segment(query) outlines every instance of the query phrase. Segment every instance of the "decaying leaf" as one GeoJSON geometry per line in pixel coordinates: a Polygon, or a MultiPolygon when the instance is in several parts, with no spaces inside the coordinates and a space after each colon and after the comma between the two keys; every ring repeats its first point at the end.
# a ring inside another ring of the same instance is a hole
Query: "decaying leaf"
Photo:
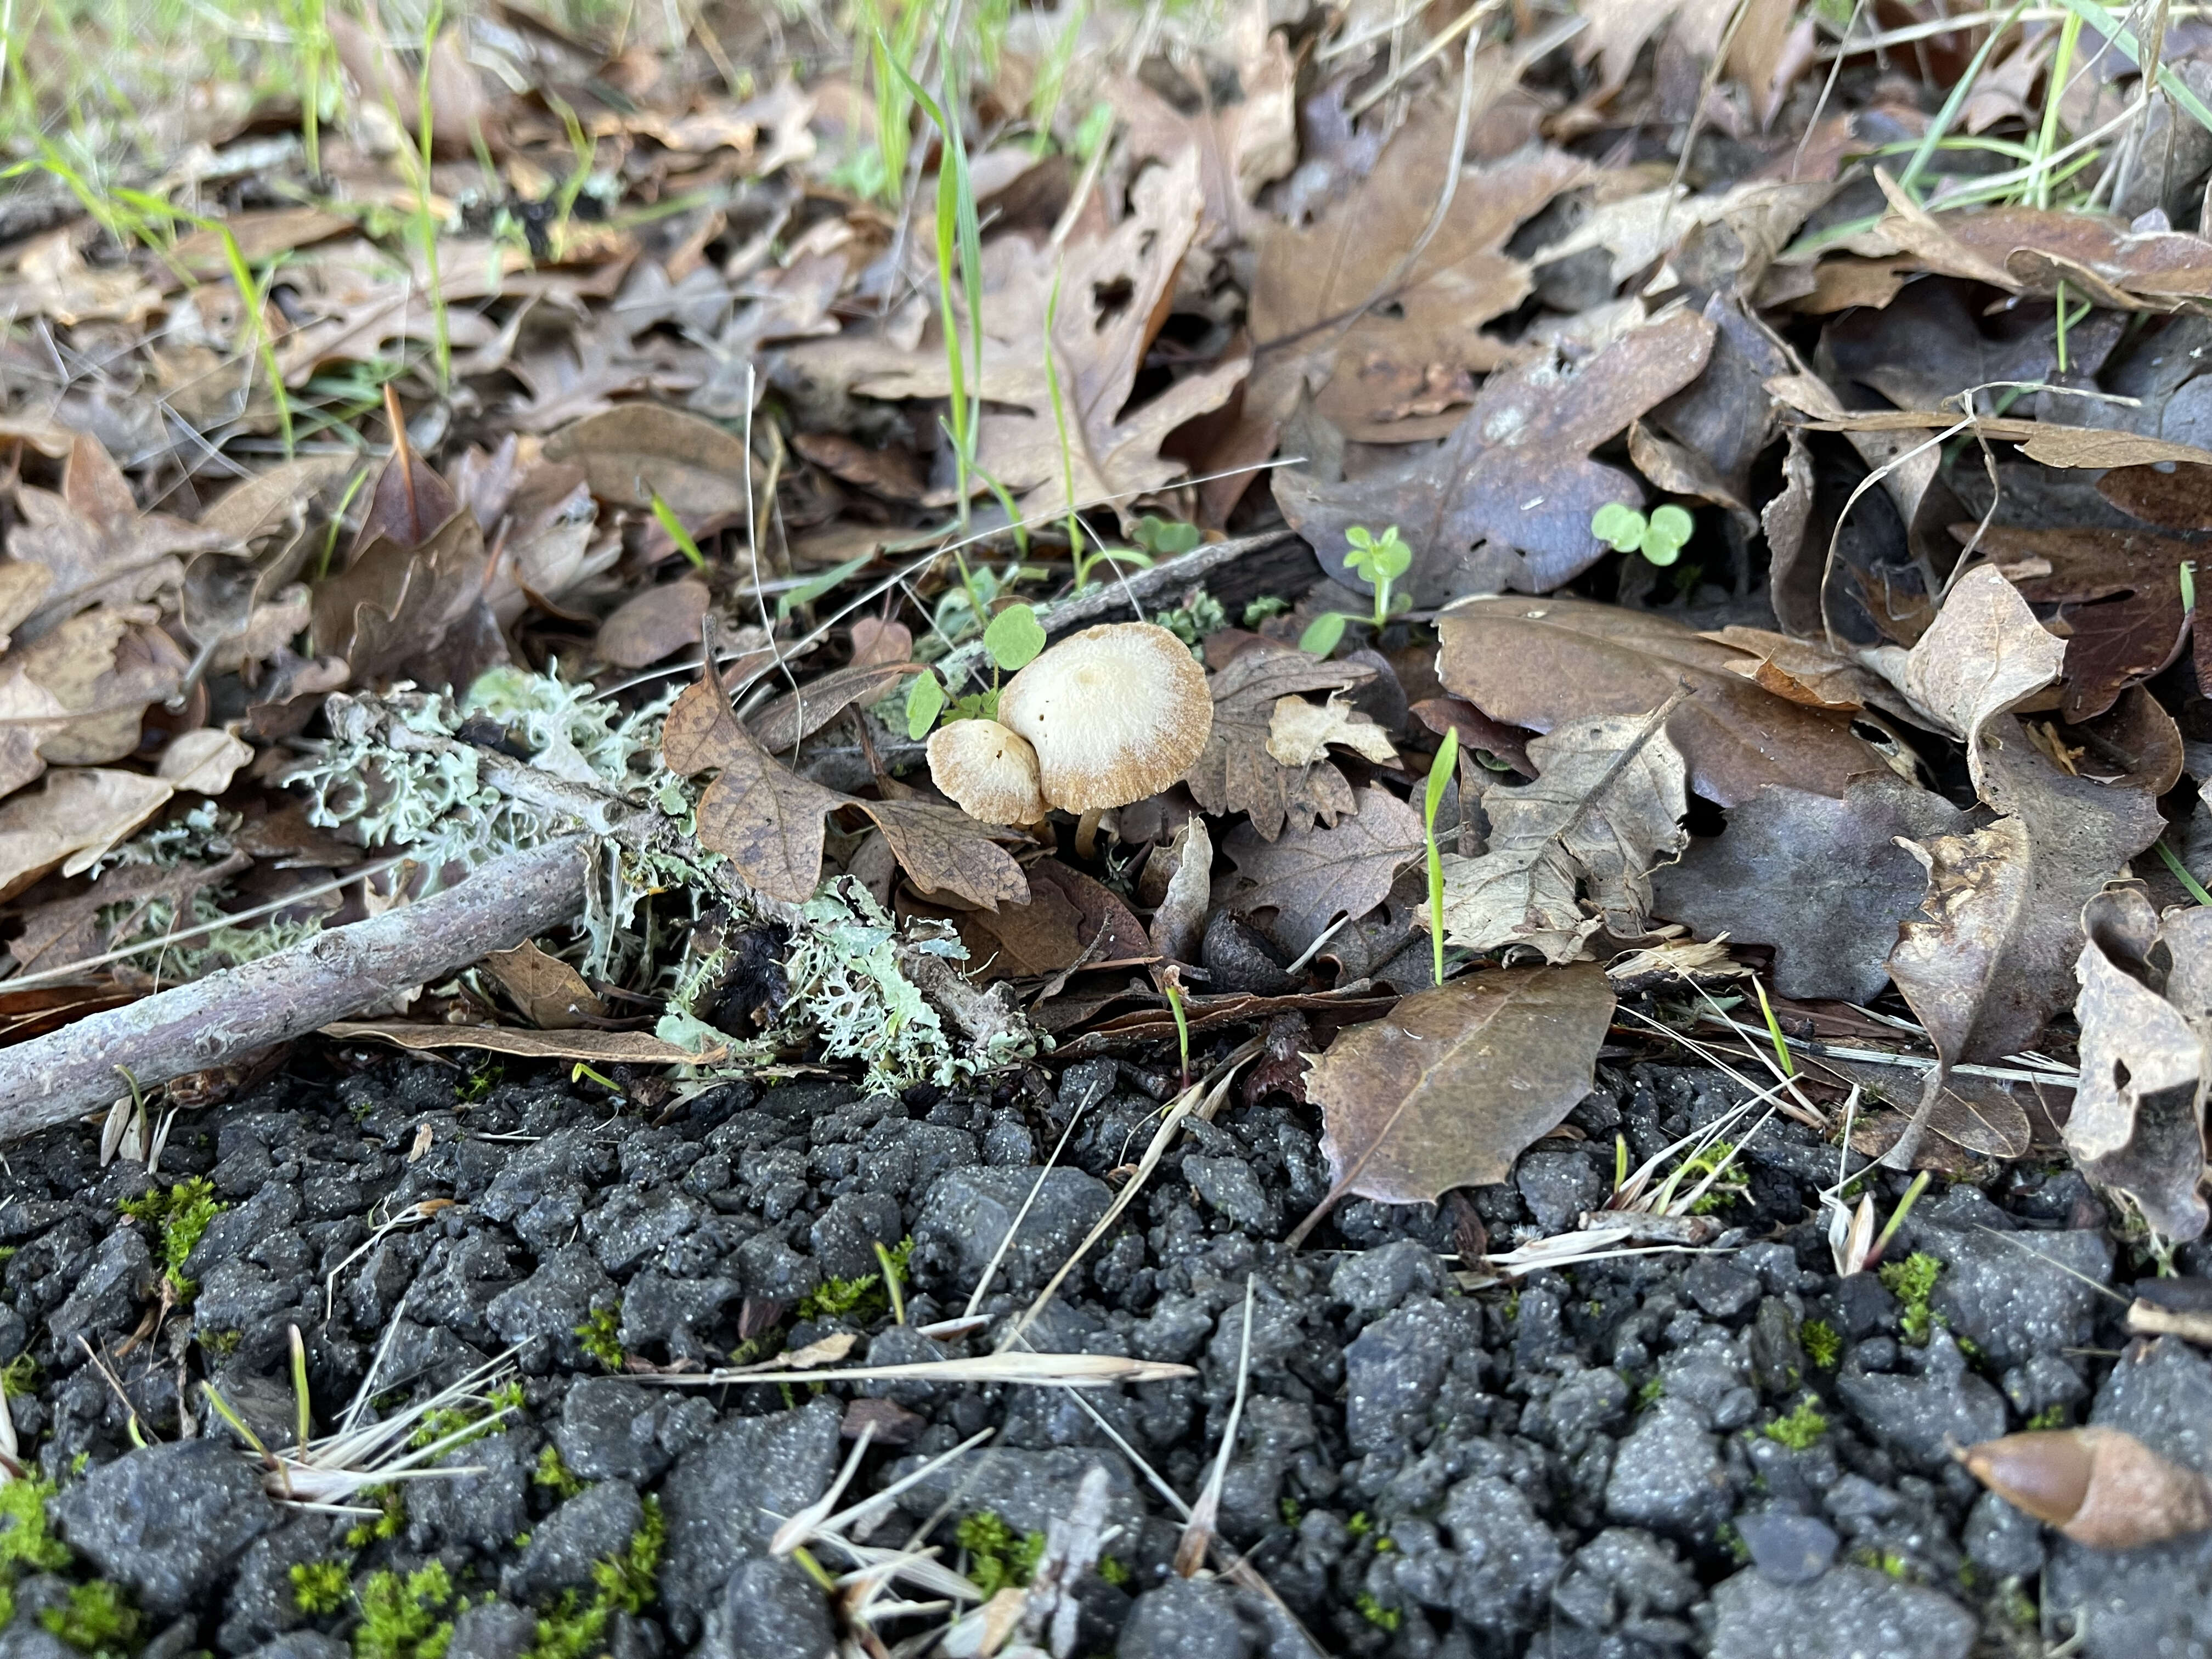
{"type": "Polygon", "coordinates": [[[324,581],[313,591],[313,639],[316,653],[344,659],[356,684],[373,685],[396,677],[465,686],[474,676],[468,669],[485,665],[477,657],[477,618],[489,619],[483,604],[487,558],[481,531],[472,515],[458,509],[419,546],[378,537],[346,568],[324,581]],[[470,646],[463,670],[441,673],[436,665],[441,648],[452,644],[470,646]]]}
{"type": "MultiPolygon", "coordinates": [[[[1147,933],[1154,950],[1168,960],[1196,966],[1208,915],[1213,843],[1203,816],[1194,813],[1185,822],[1164,854],[1172,867],[1147,933]]],[[[1157,849],[1152,858],[1158,861],[1164,856],[1157,849]]],[[[1148,863],[1146,877],[1153,873],[1148,863]]]]}
{"type": "Polygon", "coordinates": [[[569,1030],[586,1025],[588,1019],[601,1018],[607,1012],[604,1003],[572,966],[541,951],[533,942],[526,941],[511,950],[494,952],[485,957],[483,966],[508,994],[526,1019],[541,1030],[569,1030]]]}
{"type": "Polygon", "coordinates": [[[0,899],[11,896],[58,866],[65,876],[79,873],[149,818],[174,792],[168,781],[120,770],[87,768],[55,772],[36,793],[19,793],[0,806],[0,899]]]}
{"type": "Polygon", "coordinates": [[[1542,732],[1585,714],[1635,714],[1661,706],[1686,684],[1691,695],[1668,718],[1667,733],[1687,763],[1691,788],[1726,807],[1741,804],[1766,785],[1779,785],[1842,797],[1850,776],[1885,766],[1880,752],[1850,732],[1849,714],[1812,708],[1774,694],[1734,670],[1742,653],[1654,613],[1558,597],[1536,601],[1500,597],[1457,605],[1440,621],[1439,675],[1444,685],[1497,721],[1542,732]]]}
{"type": "Polygon", "coordinates": [[[687,579],[641,591],[626,600],[602,622],[594,647],[599,657],[616,666],[630,669],[645,668],[698,640],[701,620],[711,602],[711,593],[704,581],[687,579]]]}
{"type": "Polygon", "coordinates": [[[643,404],[614,409],[578,422],[547,439],[545,459],[582,465],[593,493],[603,501],[646,509],[658,495],[690,529],[744,514],[747,501],[748,459],[743,441],[712,422],[660,404],[643,404]]]}
{"type": "Polygon", "coordinates": [[[924,892],[946,892],[985,908],[1025,900],[1030,890],[1020,868],[974,821],[953,807],[921,800],[866,801],[801,778],[778,763],[732,714],[725,686],[710,657],[701,678],[681,694],[663,724],[662,752],[669,769],[686,777],[714,768],[719,774],[701,796],[696,811],[699,842],[730,859],[748,884],[770,897],[797,904],[811,896],[819,881],[829,811],[856,806],[872,818],[900,864],[924,892]]]}
{"type": "Polygon", "coordinates": [[[1298,769],[1325,759],[1330,744],[1341,744],[1377,765],[1396,766],[1400,760],[1388,736],[1371,719],[1334,696],[1321,706],[1291,695],[1278,699],[1270,717],[1266,752],[1282,766],[1298,769]]]}
{"type": "Polygon", "coordinates": [[[467,1048],[532,1059],[569,1060],[606,1064],[695,1065],[711,1063],[727,1055],[726,1045],[715,1044],[696,1051],[662,1040],[647,1032],[584,1030],[535,1032],[510,1027],[432,1025],[395,1021],[348,1021],[323,1027],[323,1035],[344,1041],[378,1040],[416,1051],[467,1048]]]}
{"type": "Polygon", "coordinates": [[[156,774],[180,793],[192,793],[212,796],[223,794],[235,773],[253,758],[254,750],[229,730],[219,727],[202,727],[177,735],[162,752],[156,774]]]}
{"type": "Polygon", "coordinates": [[[1971,757],[1980,731],[1990,719],[2021,705],[2060,677],[2067,645],[2039,623],[2015,586],[1991,565],[1969,571],[1953,588],[1936,619],[1905,658],[1900,688],[1935,725],[1968,743],[1971,757]]]}
{"type": "Polygon", "coordinates": [[[1249,234],[1256,228],[1250,204],[1261,187],[1288,173],[1297,161],[1297,142],[1293,101],[1294,71],[1291,54],[1279,33],[1269,29],[1267,9],[1248,5],[1236,9],[1225,43],[1233,55],[1237,97],[1227,102],[1217,101],[1215,67],[1200,64],[1198,86],[1182,85],[1183,100],[1173,102],[1137,76],[1115,76],[1107,85],[1108,96],[1127,125],[1122,139],[1132,159],[1170,161],[1193,150],[1198,158],[1208,241],[1249,234]],[[1195,109],[1186,114],[1184,102],[1195,103],[1195,109]]]}
{"type": "Polygon", "coordinates": [[[1324,758],[1294,769],[1276,759],[1269,749],[1275,709],[1283,698],[1316,690],[1338,691],[1370,679],[1374,670],[1354,663],[1328,662],[1269,641],[1249,645],[1208,680],[1215,708],[1206,743],[1187,777],[1188,787],[1204,810],[1214,815],[1247,814],[1259,837],[1271,841],[1288,826],[1302,830],[1317,819],[1329,825],[1353,809],[1351,789],[1340,771],[1324,758]]]}
{"type": "Polygon", "coordinates": [[[183,572],[175,555],[223,545],[223,535],[159,513],[141,514],[124,476],[97,437],[80,433],[70,451],[58,494],[25,486],[15,493],[24,522],[9,537],[8,551],[15,559],[46,570],[50,579],[37,596],[37,605],[14,630],[19,639],[33,638],[94,603],[133,605],[178,583],[183,572]]]}
{"type": "Polygon", "coordinates": [[[2124,1431],[2093,1425],[2075,1429],[2027,1431],[1974,1444],[1955,1454],[1978,1481],[2008,1502],[2081,1544],[2098,1549],[2138,1549],[2212,1528],[2212,1478],[2160,1454],[2124,1431]]]}
{"type": "Polygon", "coordinates": [[[1324,1111],[1322,1148],[1334,1179],[1334,1190],[1393,1203],[1434,1201],[1448,1188],[1505,1182],[1521,1150],[1559,1123],[1591,1088],[1596,1055],[1612,1018],[1615,998],[1602,969],[1595,963],[1482,970],[1402,999],[1388,1017],[1344,1032],[1306,1076],[1307,1097],[1324,1111]]]}
{"type": "Polygon", "coordinates": [[[1270,842],[1259,835],[1254,824],[1237,824],[1227,836],[1223,848],[1249,885],[1233,890],[1229,900],[1243,915],[1274,911],[1271,932],[1279,945],[1294,952],[1303,951],[1339,916],[1362,916],[1384,901],[1400,870],[1425,853],[1423,826],[1419,812],[1385,790],[1367,787],[1352,793],[1353,811],[1334,825],[1289,829],[1270,842]]]}
{"type": "Polygon", "coordinates": [[[921,665],[902,661],[873,665],[854,664],[824,674],[775,700],[748,720],[752,732],[772,753],[791,749],[855,705],[866,706],[888,694],[906,678],[921,671],[921,665]]]}
{"type": "Polygon", "coordinates": [[[1632,477],[1588,458],[1589,451],[1696,378],[1711,352],[1715,326],[1697,313],[1682,310],[1627,333],[1575,370],[1545,360],[1498,371],[1486,380],[1467,415],[1443,446],[1401,468],[1336,484],[1291,468],[1273,474],[1274,495],[1285,515],[1336,578],[1358,589],[1362,580],[1342,563],[1350,528],[1396,524],[1415,558],[1405,584],[1419,603],[1440,604],[1472,592],[1547,592],[1603,558],[1607,549],[1589,530],[1593,514],[1610,503],[1641,507],[1644,489],[1632,477]]]}
{"type": "Polygon", "coordinates": [[[2164,826],[2153,796],[2141,788],[2101,783],[2063,771],[2037,746],[2016,716],[1998,715],[1981,725],[1979,745],[1984,800],[2001,816],[1986,827],[1903,844],[1928,867],[1929,885],[1920,915],[1905,921],[1889,963],[1891,976],[1929,1035],[1945,1066],[1997,1060],[2031,1044],[2048,1018],[2072,1000],[2081,939],[2081,908],[2130,859],[2149,846],[2164,826]]]}
{"type": "Polygon", "coordinates": [[[1923,842],[1967,832],[1970,818],[1941,797],[1884,770],[1852,778],[1841,798],[1771,785],[1730,811],[1725,834],[1694,842],[1679,863],[1657,873],[1656,914],[1686,924],[1701,937],[1725,934],[1734,942],[1773,946],[1772,983],[1785,997],[1869,1002],[1888,983],[1887,959],[1901,923],[1913,914],[1927,888],[1926,872],[1895,841],[1901,836],[1923,842]]]}
{"type": "MultiPolygon", "coordinates": [[[[2014,580],[2026,600],[2059,605],[2058,617],[2069,633],[2064,641],[2065,719],[2077,722],[2105,712],[2124,688],[2162,672],[2179,658],[2191,631],[2179,570],[2184,562],[2205,557],[2200,544],[2148,532],[2087,527],[2025,530],[1993,526],[1982,536],[1981,550],[2000,565],[2021,570],[2014,580]]],[[[2201,674],[2212,667],[2212,630],[2198,630],[2197,659],[2201,674]]]]}
{"type": "Polygon", "coordinates": [[[1474,398],[1479,379],[1516,355],[1505,342],[1481,332],[1485,324],[1516,307],[1531,286],[1526,265],[1501,251],[1516,228],[1585,175],[1585,164],[1557,150],[1538,149],[1461,175],[1442,224],[1423,241],[1445,186],[1452,112],[1431,107],[1399,131],[1365,187],[1346,195],[1311,227],[1274,226],[1260,242],[1249,321],[1256,348],[1246,410],[1265,410],[1274,422],[1287,417],[1301,386],[1316,386],[1316,408],[1349,437],[1362,441],[1416,441],[1443,435],[1474,398]]]}
{"type": "Polygon", "coordinates": [[[2089,1179],[2131,1197],[2154,1233],[2179,1242],[2197,1238],[2206,1229],[2209,1211],[2202,1190],[2207,1156],[2203,1120],[2208,1068],[2206,1042],[2212,1038],[2212,909],[2174,908],[2161,921],[2139,890],[2124,886],[2092,896],[2081,918],[2087,938],[2078,960],[2081,1083],[2063,1133],[2068,1148],[2089,1179]],[[2153,954],[2163,945],[2162,966],[2153,954]]]}
{"type": "Polygon", "coordinates": [[[105,951],[114,942],[139,935],[155,906],[164,906],[172,918],[189,917],[196,894],[218,886],[252,866],[252,856],[241,850],[211,864],[186,860],[169,867],[155,864],[121,865],[107,870],[85,890],[34,906],[25,915],[21,932],[8,946],[18,972],[58,968],[105,951]]]}
{"type": "Polygon", "coordinates": [[[1685,763],[1663,729],[1666,709],[1643,715],[1607,715],[1571,722],[1529,744],[1528,753],[1540,775],[1526,786],[1495,786],[1483,796],[1491,830],[1489,850],[1474,859],[1449,855],[1443,860],[1445,941],[1480,952],[1516,945],[1534,947],[1553,963],[1571,961],[1600,927],[1623,940],[1647,933],[1653,869],[1678,854],[1688,840],[1679,822],[1686,809],[1685,763]]]}

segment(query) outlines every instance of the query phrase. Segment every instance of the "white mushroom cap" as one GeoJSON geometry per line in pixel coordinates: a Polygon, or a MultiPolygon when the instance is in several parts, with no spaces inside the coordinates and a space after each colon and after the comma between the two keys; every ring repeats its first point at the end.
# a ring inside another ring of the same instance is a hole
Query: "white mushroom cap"
{"type": "Polygon", "coordinates": [[[1093,626],[1052,646],[1013,677],[1000,695],[1000,720],[1029,742],[1036,755],[1043,798],[1052,806],[1079,812],[1117,806],[1148,798],[1182,781],[1205,746],[1212,725],[1212,706],[1205,674],[1181,639],[1156,623],[1130,623],[1093,626]]]}
{"type": "Polygon", "coordinates": [[[938,788],[977,821],[994,824],[1029,824],[1042,821],[1048,809],[1040,792],[1038,761],[1029,742],[994,720],[957,720],[939,727],[929,737],[927,751],[932,777],[938,788]]]}

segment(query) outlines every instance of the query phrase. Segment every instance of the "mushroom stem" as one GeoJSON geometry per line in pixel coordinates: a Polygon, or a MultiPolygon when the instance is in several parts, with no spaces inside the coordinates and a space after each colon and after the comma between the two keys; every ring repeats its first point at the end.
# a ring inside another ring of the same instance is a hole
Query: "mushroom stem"
{"type": "Polygon", "coordinates": [[[1095,857],[1098,827],[1105,808],[1094,808],[1085,811],[1080,815],[1075,836],[1074,848],[1079,858],[1088,860],[1095,857]]]}

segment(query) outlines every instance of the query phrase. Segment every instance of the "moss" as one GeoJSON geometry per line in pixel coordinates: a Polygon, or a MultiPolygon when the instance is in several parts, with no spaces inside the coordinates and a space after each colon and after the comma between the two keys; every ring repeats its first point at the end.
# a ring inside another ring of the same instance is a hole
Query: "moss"
{"type": "Polygon", "coordinates": [[[1752,1559],[1750,1549],[1733,1523],[1723,1522],[1717,1528],[1714,1535],[1716,1543],[1727,1551],[1739,1563],[1747,1563],[1752,1559]]]}
{"type": "Polygon", "coordinates": [[[1901,1261],[1882,1264],[1877,1270],[1881,1282],[1901,1304],[1899,1330],[1906,1340],[1916,1346],[1924,1345],[1940,1318],[1929,1306],[1929,1297],[1944,1266],[1939,1258],[1927,1253],[1916,1251],[1901,1261]]]}
{"type": "Polygon", "coordinates": [[[1285,1494],[1279,1499],[1279,1512],[1285,1525],[1295,1528],[1299,1525],[1302,1518],[1301,1508],[1295,1498],[1285,1494]]]}
{"type": "Polygon", "coordinates": [[[1665,1384],[1662,1377],[1655,1374],[1640,1386],[1635,1397],[1634,1408],[1640,1411],[1652,1406],[1665,1396],[1665,1384]]]}
{"type": "Polygon", "coordinates": [[[1814,1318],[1805,1322],[1800,1328],[1800,1340],[1806,1355],[1817,1368],[1832,1370],[1839,1361],[1841,1352],[1841,1338],[1833,1325],[1825,1320],[1814,1318]]]}
{"type": "Polygon", "coordinates": [[[357,1596],[362,1621],[352,1636],[356,1659],[441,1659],[452,1636],[452,1620],[440,1617],[454,1599],[450,1577],[442,1563],[436,1561],[404,1577],[392,1571],[379,1571],[365,1579],[357,1596]]]}
{"type": "Polygon", "coordinates": [[[72,1558],[68,1547],[51,1534],[45,1501],[55,1492],[53,1485],[38,1479],[22,1478],[0,1485],[0,1575],[11,1580],[18,1569],[51,1572],[66,1566],[72,1558]]]}
{"type": "Polygon", "coordinates": [[[1356,1511],[1346,1522],[1346,1532],[1355,1538],[1364,1537],[1371,1529],[1371,1523],[1365,1511],[1356,1511]]]}
{"type": "Polygon", "coordinates": [[[236,1352],[242,1343],[244,1334],[241,1330],[232,1328],[218,1328],[197,1333],[197,1340],[204,1352],[218,1358],[229,1357],[236,1352]]]}
{"type": "Polygon", "coordinates": [[[1401,1610],[1383,1607],[1371,1593],[1361,1592],[1355,1600],[1354,1607],[1360,1616],[1369,1623],[1385,1632],[1395,1632],[1402,1620],[1401,1610]]]}
{"type": "Polygon", "coordinates": [[[40,1368],[34,1358],[27,1352],[18,1355],[0,1370],[0,1396],[13,1398],[26,1396],[35,1393],[40,1368]]]}
{"type": "MultiPolygon", "coordinates": [[[[796,1308],[796,1317],[802,1321],[849,1316],[866,1323],[890,1311],[891,1300],[880,1273],[845,1279],[830,1279],[800,1300],[796,1308]]],[[[908,1283],[908,1263],[915,1244],[910,1236],[884,1255],[898,1285],[902,1287],[908,1283]]]]}
{"type": "Polygon", "coordinates": [[[624,1356],[618,1339],[619,1315],[617,1309],[611,1305],[593,1309],[585,1322],[574,1328],[574,1334],[584,1351],[611,1371],[620,1371],[624,1356]]]}
{"type": "Polygon", "coordinates": [[[70,1587],[65,1605],[42,1611],[40,1621],[46,1629],[80,1652],[103,1656],[134,1655],[141,1644],[142,1614],[130,1604],[120,1587],[104,1580],[70,1587]]]}
{"type": "Polygon", "coordinates": [[[1097,1574],[1102,1581],[1111,1586],[1126,1589],[1134,1579],[1130,1567],[1111,1554],[1102,1554],[1097,1564],[1097,1574]]]}
{"type": "Polygon", "coordinates": [[[657,1571],[665,1543],[665,1522],[657,1498],[649,1496],[644,1499],[643,1520],[623,1552],[592,1566],[593,1593],[587,1601],[568,1589],[538,1621],[536,1638],[526,1659],[587,1659],[603,1650],[605,1629],[616,1613],[639,1613],[657,1597],[657,1571]]]}
{"type": "Polygon", "coordinates": [[[515,1379],[491,1391],[480,1404],[434,1409],[425,1413],[410,1440],[410,1447],[423,1448],[452,1436],[459,1436],[446,1449],[452,1450],[496,1429],[501,1420],[500,1413],[514,1413],[524,1408],[525,1399],[520,1381],[515,1379]]]}
{"type": "Polygon", "coordinates": [[[295,1603],[300,1612],[314,1618],[337,1612],[344,1606],[351,1587],[346,1565],[335,1560],[294,1564],[289,1570],[295,1603]]]}
{"type": "Polygon", "coordinates": [[[1036,1532],[1017,1534],[1001,1516],[987,1509],[965,1516],[955,1528],[955,1540],[970,1557],[966,1572],[987,1600],[1004,1588],[1027,1584],[1042,1553],[1046,1540],[1043,1534],[1036,1532]]]}
{"type": "Polygon", "coordinates": [[[536,1485],[550,1489],[558,1498],[564,1500],[584,1491],[591,1484],[573,1473],[564,1462],[556,1445],[549,1443],[541,1449],[532,1479],[536,1485]]]}
{"type": "Polygon", "coordinates": [[[2066,1427],[2067,1408],[2063,1403],[2053,1403],[2029,1418],[2025,1426],[2029,1431],[2051,1431],[2066,1427]]]}
{"type": "Polygon", "coordinates": [[[1789,1413],[1765,1425],[1763,1431],[1766,1437],[1793,1450],[1805,1450],[1815,1443],[1828,1427],[1828,1421],[1812,1396],[1808,1395],[1789,1413]]]}
{"type": "Polygon", "coordinates": [[[125,1200],[119,1206],[124,1213],[156,1227],[165,1274],[177,1304],[187,1304],[196,1293],[197,1285],[182,1273],[183,1266],[216,1216],[229,1206],[215,1200],[211,1182],[204,1177],[193,1177],[173,1183],[167,1191],[151,1188],[140,1199],[125,1200]]]}
{"type": "Polygon", "coordinates": [[[358,1551],[374,1542],[388,1540],[397,1536],[405,1525],[406,1513],[404,1498],[397,1486],[389,1486],[367,1489],[359,1496],[377,1504],[380,1512],[374,1520],[365,1520],[353,1526],[345,1535],[346,1547],[358,1551]]]}

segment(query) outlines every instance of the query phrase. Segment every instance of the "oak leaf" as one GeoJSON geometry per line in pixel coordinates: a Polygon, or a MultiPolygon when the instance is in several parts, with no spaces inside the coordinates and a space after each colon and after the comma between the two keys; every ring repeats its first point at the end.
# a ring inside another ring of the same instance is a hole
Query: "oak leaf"
{"type": "Polygon", "coordinates": [[[153,814],[174,793],[168,781],[120,770],[86,768],[55,772],[38,793],[18,794],[0,805],[0,899],[13,896],[58,866],[65,876],[80,873],[153,814]]]}
{"type": "Polygon", "coordinates": [[[2154,1233],[2178,1243],[2201,1237],[2211,1216],[2201,1191],[2207,1158],[2203,1115],[2208,1067],[2206,1042],[2212,1037],[2212,908],[2177,908],[2159,918],[2140,890],[2120,887],[2093,896],[2081,917],[2087,939],[2078,961],[2081,1082],[2063,1135],[2081,1171],[2098,1184],[2123,1191],[2135,1201],[2154,1233]],[[2164,967],[2154,951],[2162,945],[2164,967]]]}
{"type": "Polygon", "coordinates": [[[1631,422],[1697,379],[1711,349],[1715,325],[1694,311],[1680,310],[1622,336],[1578,368],[1569,369],[1546,357],[1493,374],[1443,445],[1395,469],[1338,483],[1293,468],[1276,471],[1272,487],[1285,516],[1337,578],[1357,588],[1361,580],[1340,563],[1352,527],[1396,525],[1415,558],[1405,584],[1418,603],[1437,605],[1474,592],[1547,592],[1604,558],[1609,549],[1589,528],[1594,514],[1608,504],[1641,507],[1644,490],[1633,477],[1589,458],[1589,451],[1625,430],[1631,422]]]}
{"type": "Polygon", "coordinates": [[[1553,963],[1571,961],[1600,927],[1625,940],[1647,933],[1654,867],[1679,854],[1688,840],[1679,822],[1686,809],[1685,763],[1663,729],[1667,709],[1646,715],[1605,715],[1569,723],[1529,743],[1528,753],[1540,776],[1522,787],[1494,786],[1483,795],[1483,808],[1491,823],[1490,848],[1479,857],[1443,859],[1445,941],[1478,951],[1531,946],[1553,963]]]}
{"type": "Polygon", "coordinates": [[[686,777],[711,769],[719,774],[701,795],[695,812],[700,845],[730,859],[747,884],[770,897],[798,904],[811,896],[819,882],[829,812],[852,805],[872,817],[899,863],[923,892],[945,892],[985,908],[1026,900],[1030,889],[1018,865],[957,808],[922,800],[866,801],[801,778],[778,763],[733,714],[724,684],[710,659],[701,678],[679,696],[663,723],[662,757],[671,770],[686,777]]]}
{"type": "Polygon", "coordinates": [[[1942,798],[1885,770],[1851,778],[1842,798],[1778,786],[1765,787],[1731,811],[1724,834],[1692,843],[1680,862],[1657,873],[1656,913],[1688,926],[1702,939],[1725,934],[1732,942],[1773,946],[1772,985],[1788,998],[1870,1002],[1888,983],[1887,960],[1901,923],[1914,913],[1927,889],[1925,872],[1895,841],[1901,836],[1923,842],[1968,830],[1969,818],[1942,798]]]}
{"type": "Polygon", "coordinates": [[[1291,828],[1271,841],[1260,836],[1254,824],[1239,824],[1228,834],[1223,848],[1247,884],[1234,888],[1229,900],[1240,913],[1275,912],[1270,930],[1278,945],[1300,954],[1339,916],[1363,916],[1384,901],[1400,870],[1423,855],[1425,845],[1420,813],[1382,788],[1370,787],[1350,792],[1352,811],[1331,826],[1291,828]]]}
{"type": "Polygon", "coordinates": [[[1214,815],[1245,814],[1261,839],[1273,840],[1288,826],[1301,830],[1318,819],[1331,825],[1353,809],[1351,787],[1335,766],[1323,758],[1296,768],[1285,765],[1269,750],[1275,711],[1281,699],[1314,690],[1344,690],[1372,678],[1374,669],[1359,665],[1325,661],[1269,641],[1249,645],[1208,680],[1214,715],[1206,744],[1187,777],[1188,787],[1202,808],[1214,815]]]}
{"type": "Polygon", "coordinates": [[[140,514],[127,481],[98,438],[82,433],[75,438],[58,493],[24,485],[15,493],[23,521],[8,538],[8,550],[15,559],[46,570],[51,579],[38,596],[36,606],[14,631],[18,641],[34,638],[82,609],[100,602],[128,605],[176,586],[183,573],[176,555],[225,544],[223,536],[161,513],[140,514]]]}
{"type": "Polygon", "coordinates": [[[744,442],[721,427],[695,415],[648,403],[615,409],[581,420],[548,438],[544,453],[548,460],[575,462],[582,466],[593,493],[604,501],[649,509],[656,495],[690,527],[744,514],[748,502],[749,460],[744,442]]]}

